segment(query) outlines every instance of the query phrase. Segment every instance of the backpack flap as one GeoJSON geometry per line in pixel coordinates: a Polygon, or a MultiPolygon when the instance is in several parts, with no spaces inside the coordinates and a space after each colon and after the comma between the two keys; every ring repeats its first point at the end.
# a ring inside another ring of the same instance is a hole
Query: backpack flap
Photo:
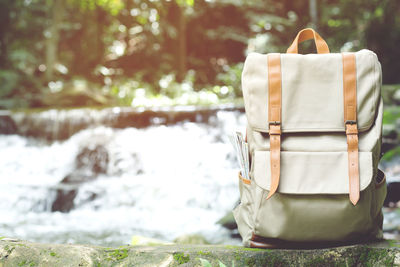
{"type": "MultiPolygon", "coordinates": [[[[348,156],[347,152],[301,152],[281,151],[281,176],[279,185],[277,192],[288,194],[349,194],[348,163],[348,156]]],[[[270,151],[256,151],[254,161],[254,179],[256,184],[262,188],[269,191],[271,186],[270,155],[270,151]]],[[[360,170],[360,191],[364,190],[372,181],[373,175],[372,152],[359,152],[359,158],[360,166],[364,166],[360,170]]]]}
{"type": "MultiPolygon", "coordinates": [[[[338,53],[328,54],[280,54],[282,79],[282,116],[281,129],[283,133],[298,132],[345,132],[344,118],[343,87],[343,69],[342,54],[338,53]]],[[[242,75],[242,86],[246,112],[249,125],[252,130],[269,133],[268,118],[268,78],[267,55],[252,53],[246,59],[242,75]]],[[[371,51],[365,49],[355,53],[356,60],[357,86],[357,123],[359,133],[368,130],[373,124],[380,95],[381,68],[376,55],[371,51]]]]}

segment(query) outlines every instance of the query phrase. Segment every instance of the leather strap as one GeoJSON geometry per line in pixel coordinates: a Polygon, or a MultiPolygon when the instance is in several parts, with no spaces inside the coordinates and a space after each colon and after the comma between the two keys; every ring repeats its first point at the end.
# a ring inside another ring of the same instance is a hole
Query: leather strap
{"type": "Polygon", "coordinates": [[[291,53],[298,54],[298,44],[305,41],[312,39],[314,39],[318,54],[321,54],[330,53],[329,48],[327,44],[323,38],[316,32],[312,29],[311,28],[307,28],[302,30],[297,34],[297,35],[290,47],[287,49],[287,53],[291,53]]]}
{"type": "Polygon", "coordinates": [[[275,53],[268,55],[268,99],[269,103],[268,108],[269,132],[270,140],[270,158],[271,180],[271,185],[269,193],[266,199],[268,199],[275,193],[277,189],[279,184],[280,174],[280,157],[281,135],[281,59],[280,54],[275,53]]]}
{"type": "Polygon", "coordinates": [[[342,53],[343,67],[343,84],[344,106],[344,119],[346,131],[348,150],[348,159],[349,181],[349,197],[351,202],[356,205],[360,197],[359,172],[358,138],[357,119],[357,95],[356,72],[356,59],[354,53],[342,53]]]}
{"type": "Polygon", "coordinates": [[[251,180],[247,179],[244,178],[241,174],[241,173],[240,171],[238,175],[240,180],[244,183],[248,185],[252,184],[251,183],[251,180]]]}

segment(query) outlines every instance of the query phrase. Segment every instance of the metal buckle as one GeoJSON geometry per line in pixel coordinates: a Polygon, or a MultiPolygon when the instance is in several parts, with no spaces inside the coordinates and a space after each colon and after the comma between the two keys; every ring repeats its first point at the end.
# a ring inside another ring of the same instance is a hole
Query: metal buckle
{"type": "Polygon", "coordinates": [[[282,123],[279,121],[271,121],[270,120],[269,125],[279,125],[282,123]]]}
{"type": "Polygon", "coordinates": [[[346,120],[345,122],[346,126],[347,124],[354,125],[352,124],[357,124],[357,121],[355,120],[346,120]]]}

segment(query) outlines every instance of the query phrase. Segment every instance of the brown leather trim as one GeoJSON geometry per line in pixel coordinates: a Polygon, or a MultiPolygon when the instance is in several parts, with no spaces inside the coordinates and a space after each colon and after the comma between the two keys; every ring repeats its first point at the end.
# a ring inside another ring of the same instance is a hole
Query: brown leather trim
{"type": "Polygon", "coordinates": [[[349,187],[349,197],[351,202],[356,205],[360,197],[359,172],[358,138],[357,119],[357,100],[356,67],[356,59],[354,53],[342,53],[343,67],[343,84],[344,106],[344,119],[346,130],[348,150],[349,187]]]}
{"type": "Polygon", "coordinates": [[[343,67],[343,76],[344,110],[344,121],[357,121],[357,92],[356,87],[357,89],[356,80],[356,61],[354,53],[342,53],[343,67]]]}
{"type": "Polygon", "coordinates": [[[247,179],[246,180],[243,176],[242,178],[240,171],[239,174],[239,179],[244,183],[250,185],[251,184],[251,180],[247,179]]]}
{"type": "Polygon", "coordinates": [[[310,242],[290,241],[280,239],[272,238],[267,238],[256,235],[253,232],[250,242],[250,247],[254,248],[273,249],[306,249],[325,248],[341,246],[357,244],[364,242],[371,242],[370,237],[365,235],[361,236],[356,236],[353,240],[345,241],[314,241],[310,242]]]}
{"type": "Polygon", "coordinates": [[[310,39],[314,39],[318,54],[321,54],[330,53],[329,48],[326,42],[325,41],[317,32],[310,28],[306,28],[306,29],[301,30],[297,35],[290,47],[288,48],[286,53],[291,53],[298,54],[298,44],[305,41],[310,39]]]}
{"type": "Polygon", "coordinates": [[[258,248],[265,249],[272,248],[276,248],[276,246],[270,244],[262,243],[254,241],[250,241],[250,247],[253,248],[258,248]]]}
{"type": "Polygon", "coordinates": [[[266,199],[269,199],[276,191],[279,185],[280,173],[280,157],[281,135],[281,65],[281,59],[280,54],[268,54],[268,99],[269,103],[268,108],[269,132],[270,138],[270,155],[271,177],[271,185],[269,193],[266,199]]]}

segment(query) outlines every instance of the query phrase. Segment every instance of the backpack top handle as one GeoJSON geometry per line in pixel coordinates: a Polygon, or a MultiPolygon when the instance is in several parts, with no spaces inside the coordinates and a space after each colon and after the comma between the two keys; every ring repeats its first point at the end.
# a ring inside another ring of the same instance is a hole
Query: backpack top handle
{"type": "Polygon", "coordinates": [[[298,44],[303,42],[307,40],[313,39],[315,43],[317,50],[318,54],[323,54],[330,53],[329,48],[326,42],[325,41],[317,32],[310,28],[306,28],[306,29],[301,30],[297,35],[293,42],[287,50],[287,53],[296,54],[298,54],[298,44]]]}

